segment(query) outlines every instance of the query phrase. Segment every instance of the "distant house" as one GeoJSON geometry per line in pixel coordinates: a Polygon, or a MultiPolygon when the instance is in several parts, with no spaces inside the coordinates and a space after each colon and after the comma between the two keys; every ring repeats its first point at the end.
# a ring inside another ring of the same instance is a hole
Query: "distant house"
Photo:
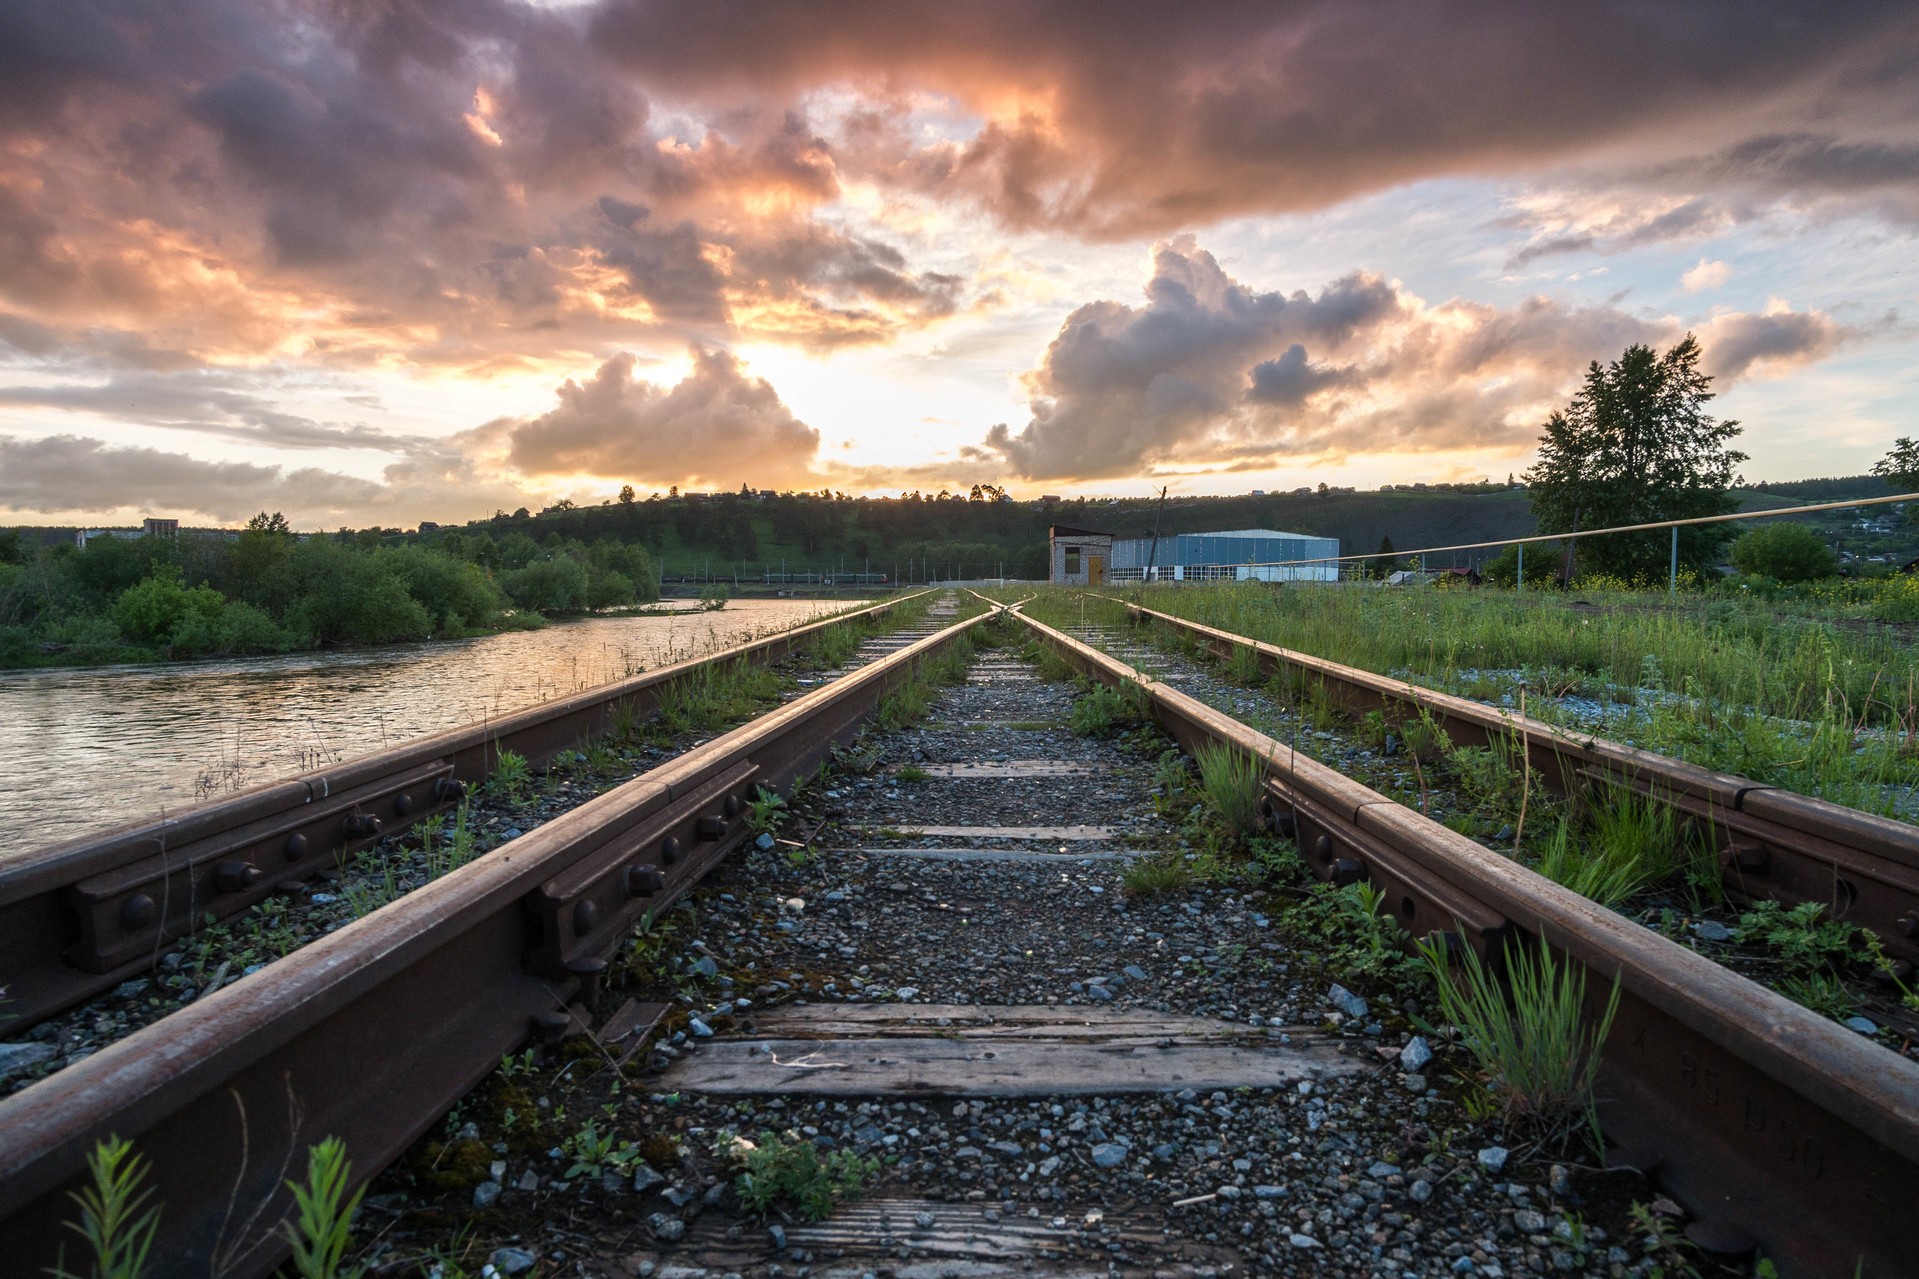
{"type": "Polygon", "coordinates": [[[1113,534],[1056,525],[1049,528],[1049,582],[1058,585],[1101,585],[1106,579],[1112,556],[1113,534]]]}
{"type": "Polygon", "coordinates": [[[176,537],[179,529],[179,520],[171,518],[158,518],[148,517],[143,520],[142,536],[176,537]]]}

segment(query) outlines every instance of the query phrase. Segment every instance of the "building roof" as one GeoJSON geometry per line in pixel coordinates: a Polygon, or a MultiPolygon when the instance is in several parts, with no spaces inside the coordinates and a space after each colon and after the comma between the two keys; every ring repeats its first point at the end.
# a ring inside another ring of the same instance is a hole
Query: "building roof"
{"type": "Polygon", "coordinates": [[[1303,539],[1314,538],[1314,535],[1255,528],[1251,529],[1210,531],[1193,534],[1186,534],[1182,536],[1196,536],[1253,539],[1303,539]]]}
{"type": "Polygon", "coordinates": [[[1049,537],[1053,538],[1068,537],[1114,537],[1111,533],[1061,525],[1054,525],[1049,527],[1049,537]]]}

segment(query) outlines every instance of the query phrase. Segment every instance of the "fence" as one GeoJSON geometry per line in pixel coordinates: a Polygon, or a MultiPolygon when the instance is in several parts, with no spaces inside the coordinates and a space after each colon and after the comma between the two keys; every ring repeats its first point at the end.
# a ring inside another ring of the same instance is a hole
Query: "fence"
{"type": "MultiPolygon", "coordinates": [[[[1622,526],[1394,551],[1389,554],[1392,559],[1418,558],[1424,574],[1426,556],[1517,547],[1516,589],[1524,589],[1524,550],[1527,545],[1550,542],[1557,543],[1616,534],[1671,530],[1669,590],[1676,593],[1678,578],[1678,533],[1682,527],[1750,521],[1837,510],[1919,501],[1919,492],[1806,505],[1762,511],[1660,521],[1622,526]]],[[[1294,560],[1225,565],[1183,566],[1183,577],[1172,579],[1161,575],[1156,580],[1292,580],[1266,574],[1260,570],[1304,570],[1317,568],[1321,575],[1317,580],[1331,580],[1346,573],[1347,566],[1360,566],[1384,558],[1377,552],[1294,560]],[[1335,571],[1332,577],[1324,575],[1328,567],[1335,571]]],[[[1141,576],[1122,578],[1116,570],[1111,580],[1139,581],[1141,576]]]]}

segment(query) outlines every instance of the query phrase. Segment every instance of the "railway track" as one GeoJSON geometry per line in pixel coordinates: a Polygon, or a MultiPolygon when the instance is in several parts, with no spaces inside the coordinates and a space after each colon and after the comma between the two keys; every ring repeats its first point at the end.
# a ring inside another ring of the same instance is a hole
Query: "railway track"
{"type": "Polygon", "coordinates": [[[1871,930],[1899,962],[1899,976],[1910,979],[1919,956],[1919,827],[1563,728],[1528,716],[1270,644],[1124,601],[1117,601],[1136,620],[1163,627],[1224,658],[1238,651],[1254,655],[1263,673],[1317,683],[1353,716],[1380,711],[1391,728],[1425,715],[1458,746],[1511,743],[1530,757],[1531,775],[1562,796],[1589,787],[1626,787],[1671,805],[1684,815],[1687,837],[1708,844],[1722,867],[1726,890],[1737,898],[1820,903],[1830,917],[1871,930]]]}
{"type": "Polygon", "coordinates": [[[1005,612],[996,627],[1045,647],[1095,682],[1136,685],[1155,722],[1187,749],[1222,742],[1261,762],[1269,816],[1320,870],[1353,862],[1413,934],[1450,933],[1492,955],[1539,936],[1588,974],[1588,991],[1622,990],[1599,1092],[1613,1159],[1659,1177],[1551,1166],[1553,1155],[1497,1148],[1441,1075],[1465,1060],[1372,992],[1340,989],[1267,898],[1238,883],[1129,898],[1126,869],[1140,855],[1183,855],[1181,828],[1153,802],[1161,742],[1128,749],[1066,732],[1073,694],[1006,648],[989,649],[960,686],[935,699],[914,674],[986,636],[984,616],[950,625],[687,753],[0,1104],[0,1254],[27,1273],[49,1262],[87,1151],[108,1132],[130,1137],[152,1164],[168,1273],[264,1274],[278,1260],[284,1173],[322,1135],[341,1136],[362,1178],[386,1167],[362,1225],[382,1240],[381,1273],[415,1273],[459,1243],[443,1222],[475,1214],[488,1246],[460,1264],[542,1274],[1089,1275],[1643,1273],[1678,1244],[1633,1238],[1619,1194],[1672,1194],[1692,1212],[1691,1235],[1721,1256],[1763,1251],[1786,1274],[1904,1274],[1908,1222],[1919,1205],[1919,1068],[1591,904],[1056,630],[1005,612]],[[864,1198],[818,1222],[746,1212],[730,1185],[740,1140],[810,1145],[884,1161],[864,1198]],[[788,842],[749,840],[743,817],[759,786],[789,793],[788,842]],[[581,1115],[617,1138],[584,1160],[581,1115]],[[537,1048],[510,1076],[495,1067],[530,1038],[537,1048]],[[705,875],[695,909],[663,914],[705,875]]]}
{"type": "Polygon", "coordinates": [[[1919,1066],[1601,907],[1127,665],[1039,622],[1020,618],[1088,678],[1145,689],[1157,720],[1188,748],[1204,741],[1231,743],[1260,762],[1269,776],[1268,817],[1320,876],[1367,881],[1383,892],[1385,908],[1414,936],[1441,934],[1496,958],[1513,944],[1543,941],[1587,972],[1589,997],[1616,981],[1621,999],[1604,1060],[1599,1114],[1618,1163],[1651,1171],[1698,1214],[1691,1234],[1714,1250],[1735,1253],[1761,1246],[1788,1274],[1899,1273],[1908,1263],[1898,1224],[1919,1209],[1919,1066]]]}
{"type": "MultiPolygon", "coordinates": [[[[384,1165],[529,1035],[558,1040],[595,1021],[608,952],[635,923],[665,908],[750,833],[740,818],[758,788],[781,789],[819,767],[891,690],[981,622],[980,616],[954,623],[950,598],[928,612],[943,627],[911,642],[882,640],[859,668],[662,765],[0,1102],[0,1254],[26,1274],[54,1264],[66,1237],[62,1226],[90,1150],[111,1133],[135,1138],[168,1202],[156,1250],[169,1274],[264,1275],[285,1255],[277,1227],[290,1203],[283,1180],[306,1145],[337,1135],[368,1173],[384,1165]]],[[[611,715],[610,698],[637,692],[609,690],[590,704],[548,708],[525,743],[576,741],[581,721],[611,715]]],[[[613,1012],[634,1025],[648,1024],[664,1010],[627,1001],[613,1012]]],[[[657,673],[645,692],[657,698],[659,680],[692,675],[689,668],[657,673]]],[[[792,636],[755,645],[766,653],[792,636]]]]}
{"type": "Polygon", "coordinates": [[[344,861],[389,834],[452,808],[493,772],[504,752],[515,752],[535,771],[621,723],[645,722],[681,682],[722,662],[770,663],[802,649],[838,625],[878,622],[903,601],[880,604],[388,750],[254,788],[165,817],[90,834],[0,860],[0,978],[12,1033],[150,970],[163,950],[212,918],[227,918],[313,877],[333,874],[344,861]]]}

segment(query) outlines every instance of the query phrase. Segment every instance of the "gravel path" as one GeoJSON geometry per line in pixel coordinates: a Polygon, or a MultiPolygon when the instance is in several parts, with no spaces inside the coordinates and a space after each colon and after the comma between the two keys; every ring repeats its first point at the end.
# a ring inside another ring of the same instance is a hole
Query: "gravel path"
{"type": "Polygon", "coordinates": [[[1073,695],[1003,650],[989,650],[966,684],[948,689],[923,726],[869,737],[832,775],[793,802],[783,834],[808,837],[738,855],[640,943],[639,989],[677,1004],[657,1047],[619,1069],[594,1045],[550,1050],[497,1074],[376,1187],[368,1218],[380,1228],[382,1272],[408,1273],[433,1256],[539,1275],[1365,1275],[1647,1274],[1674,1261],[1626,1222],[1634,1200],[1678,1214],[1637,1176],[1564,1166],[1473,1118],[1463,1103],[1461,1050],[1417,1030],[1391,992],[1355,988],[1289,932],[1279,901],[1246,888],[1200,884],[1149,898],[1127,895],[1125,858],[1187,845],[1149,798],[1164,738],[1147,729],[1115,742],[1075,737],[1062,727],[1073,695]],[[1112,1010],[1207,1017],[1287,1042],[1332,1043],[1361,1070],[1286,1087],[1014,1096],[726,1097],[671,1089],[674,1068],[714,1039],[751,1031],[764,1009],[928,1005],[1112,1010]],[[880,1161],[870,1185],[817,1227],[779,1208],[764,1217],[741,1205],[730,1143],[767,1134],[880,1161]],[[1114,833],[1095,840],[878,834],[927,827],[1106,826],[1114,833]],[[1022,765],[1086,765],[1045,775],[947,778],[945,766],[973,763],[1016,774],[1022,765]],[[586,1122],[625,1158],[581,1169],[579,1131],[586,1122]]]}

